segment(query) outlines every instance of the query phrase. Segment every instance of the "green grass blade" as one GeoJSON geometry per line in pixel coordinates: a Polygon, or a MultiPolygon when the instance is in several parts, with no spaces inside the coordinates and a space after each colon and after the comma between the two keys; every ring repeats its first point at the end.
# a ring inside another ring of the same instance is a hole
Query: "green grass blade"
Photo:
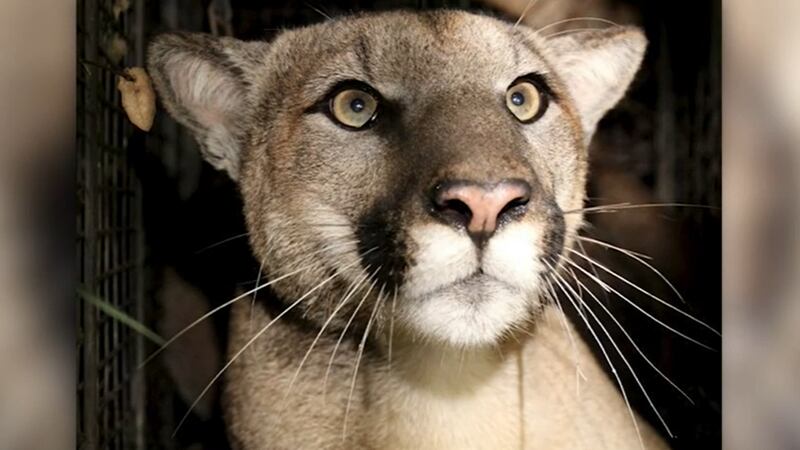
{"type": "Polygon", "coordinates": [[[86,301],[96,307],[109,316],[127,326],[151,341],[160,346],[164,345],[165,340],[156,333],[135,319],[116,307],[99,297],[89,292],[80,286],[77,290],[78,294],[86,301]]]}

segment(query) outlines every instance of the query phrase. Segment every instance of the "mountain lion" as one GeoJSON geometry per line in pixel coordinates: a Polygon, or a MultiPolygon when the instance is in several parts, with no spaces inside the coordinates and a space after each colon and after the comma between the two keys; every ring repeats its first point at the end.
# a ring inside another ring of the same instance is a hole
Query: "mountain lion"
{"type": "Polygon", "coordinates": [[[396,12],[351,16],[281,33],[273,42],[248,42],[199,34],[173,33],[158,36],[149,47],[148,68],[163,103],[174,118],[194,132],[206,160],[239,183],[251,246],[262,267],[261,289],[233,303],[223,402],[232,445],[244,449],[372,448],[377,449],[587,449],[666,448],[664,441],[642,420],[638,419],[564,316],[554,291],[572,289],[556,276],[566,266],[583,220],[588,144],[600,118],[620,100],[639,67],[647,43],[642,31],[628,26],[544,36],[526,27],[462,11],[396,12]]]}

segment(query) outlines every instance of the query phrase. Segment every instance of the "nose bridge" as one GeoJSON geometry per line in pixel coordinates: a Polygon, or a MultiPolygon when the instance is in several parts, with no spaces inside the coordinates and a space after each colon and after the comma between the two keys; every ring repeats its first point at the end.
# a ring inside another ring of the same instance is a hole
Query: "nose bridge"
{"type": "Polygon", "coordinates": [[[463,87],[438,93],[429,97],[414,127],[419,131],[416,141],[420,143],[421,157],[430,161],[434,180],[467,180],[487,184],[493,184],[505,179],[530,179],[533,175],[531,166],[522,154],[527,141],[522,134],[505,115],[499,99],[486,93],[476,94],[477,88],[463,87]]]}

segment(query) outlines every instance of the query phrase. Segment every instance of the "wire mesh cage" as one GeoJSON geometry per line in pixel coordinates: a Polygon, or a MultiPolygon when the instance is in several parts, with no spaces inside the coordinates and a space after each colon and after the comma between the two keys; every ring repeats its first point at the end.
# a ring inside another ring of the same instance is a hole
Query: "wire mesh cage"
{"type": "MultiPolygon", "coordinates": [[[[123,65],[140,65],[142,60],[142,29],[141,2],[130,12],[115,11],[111,1],[87,0],[78,2],[77,147],[78,228],[77,251],[81,287],[87,292],[133,318],[144,320],[143,288],[144,238],[141,223],[141,186],[128,161],[126,149],[131,128],[120,105],[119,93],[116,88],[117,76],[111,68],[123,65]]],[[[142,423],[143,382],[135,367],[142,357],[142,337],[81,298],[78,302],[78,448],[143,448],[142,427],[129,425],[142,423]]]]}

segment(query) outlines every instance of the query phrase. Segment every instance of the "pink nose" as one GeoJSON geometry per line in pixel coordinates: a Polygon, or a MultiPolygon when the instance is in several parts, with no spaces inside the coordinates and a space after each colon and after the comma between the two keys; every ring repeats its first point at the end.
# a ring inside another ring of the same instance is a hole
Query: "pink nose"
{"type": "Polygon", "coordinates": [[[434,192],[434,204],[439,215],[451,224],[461,227],[465,227],[471,236],[489,237],[501,222],[523,214],[530,197],[531,189],[529,184],[520,180],[509,180],[493,184],[482,184],[461,181],[445,182],[438,185],[434,192]]]}

